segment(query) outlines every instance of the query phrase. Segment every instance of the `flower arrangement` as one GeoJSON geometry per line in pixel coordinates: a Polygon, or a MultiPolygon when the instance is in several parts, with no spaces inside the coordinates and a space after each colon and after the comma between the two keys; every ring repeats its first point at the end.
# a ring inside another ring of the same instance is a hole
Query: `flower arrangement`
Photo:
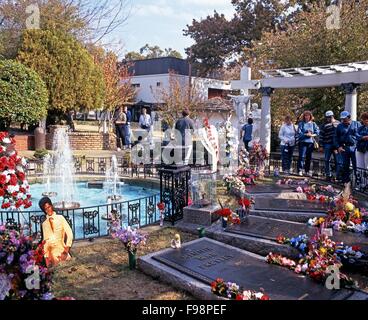
{"type": "Polygon", "coordinates": [[[226,298],[232,300],[270,300],[269,296],[262,291],[261,292],[257,292],[249,290],[241,290],[240,286],[235,283],[227,282],[227,284],[224,280],[219,278],[211,284],[211,289],[212,293],[218,296],[226,298]]]}
{"type": "Polygon", "coordinates": [[[269,159],[269,154],[265,147],[264,147],[259,143],[254,143],[250,153],[250,163],[252,163],[257,167],[257,171],[261,173],[261,175],[264,171],[265,165],[265,161],[269,159]]]}
{"type": "Polygon", "coordinates": [[[246,169],[250,168],[249,152],[244,148],[242,148],[239,152],[239,169],[246,169]]]}
{"type": "Polygon", "coordinates": [[[226,223],[235,224],[241,224],[241,222],[240,217],[229,208],[223,208],[219,210],[214,213],[216,214],[222,218],[228,222],[226,223]]]}
{"type": "Polygon", "coordinates": [[[219,152],[219,148],[218,143],[215,137],[213,131],[212,133],[212,128],[209,122],[209,119],[207,118],[205,118],[203,122],[204,126],[204,128],[206,132],[208,139],[216,153],[217,155],[219,152]]]}
{"type": "Polygon", "coordinates": [[[235,137],[234,130],[233,126],[230,120],[227,120],[220,128],[219,132],[225,139],[225,152],[227,157],[231,157],[231,156],[235,151],[235,145],[234,141],[235,137]]]}
{"type": "Polygon", "coordinates": [[[289,178],[285,179],[281,179],[277,181],[277,185],[295,185],[299,186],[308,185],[309,183],[308,179],[300,180],[296,179],[292,179],[289,178]]]}
{"type": "Polygon", "coordinates": [[[123,228],[115,230],[112,234],[113,239],[117,239],[121,241],[124,245],[127,251],[131,253],[135,254],[140,247],[145,245],[147,240],[147,236],[139,231],[138,229],[133,229],[130,227],[124,228],[123,226],[123,228]]]}
{"type": "Polygon", "coordinates": [[[32,238],[24,235],[18,231],[8,229],[4,226],[0,226],[0,300],[51,300],[55,298],[51,292],[51,281],[52,273],[46,266],[44,258],[44,243],[39,244],[35,244],[32,238]],[[40,277],[35,282],[30,283],[32,272],[40,277]]]}
{"type": "Polygon", "coordinates": [[[164,215],[165,207],[166,209],[165,203],[161,202],[162,203],[157,204],[157,206],[160,212],[160,227],[163,227],[164,223],[164,215]]]}
{"type": "Polygon", "coordinates": [[[331,203],[331,208],[328,213],[328,217],[326,219],[322,218],[314,218],[309,220],[308,224],[312,226],[320,226],[323,224],[327,227],[332,228],[337,231],[350,232],[362,233],[368,235],[368,216],[366,210],[359,209],[357,201],[351,198],[347,200],[342,197],[334,199],[331,203]]]}
{"type": "Polygon", "coordinates": [[[18,156],[15,147],[15,139],[6,132],[0,132],[0,200],[1,208],[15,210],[19,209],[23,207],[26,209],[32,206],[30,192],[29,194],[30,188],[25,175],[25,168],[27,164],[26,160],[18,156]]]}
{"type": "Polygon", "coordinates": [[[255,170],[250,168],[246,169],[241,168],[241,169],[238,170],[238,177],[244,184],[245,185],[255,185],[255,182],[256,180],[259,176],[259,172],[258,172],[255,170]]]}
{"type": "MultiPolygon", "coordinates": [[[[301,256],[298,262],[280,255],[271,253],[266,257],[266,261],[271,264],[274,264],[286,267],[294,271],[295,273],[307,275],[316,281],[321,283],[325,282],[329,274],[328,268],[332,266],[339,270],[342,266],[341,252],[345,252],[345,256],[349,252],[356,257],[361,257],[362,254],[346,247],[341,244],[338,245],[326,236],[319,233],[314,239],[309,240],[306,235],[300,236],[289,240],[281,236],[277,239],[280,243],[288,243],[300,250],[301,256]]],[[[353,287],[357,285],[351,278],[340,272],[339,275],[342,287],[353,287]]]]}
{"type": "Polygon", "coordinates": [[[311,185],[313,186],[302,187],[304,186],[299,186],[296,190],[298,193],[302,193],[306,194],[307,200],[312,201],[317,201],[325,203],[329,203],[333,202],[339,191],[335,189],[330,185],[329,186],[317,185],[311,185]]]}
{"type": "Polygon", "coordinates": [[[366,255],[361,252],[361,248],[358,246],[345,246],[344,243],[337,243],[331,240],[325,236],[317,235],[314,239],[310,239],[307,235],[299,235],[299,236],[289,239],[280,235],[277,239],[278,244],[286,244],[298,249],[302,256],[307,255],[311,247],[315,246],[315,243],[319,243],[320,247],[325,247],[328,252],[332,255],[336,255],[339,261],[343,263],[343,265],[349,265],[357,263],[360,260],[366,258],[366,255]]]}
{"type": "Polygon", "coordinates": [[[255,203],[254,198],[249,198],[243,197],[245,198],[240,198],[238,202],[240,206],[240,210],[239,208],[237,211],[242,218],[248,215],[249,215],[250,210],[253,204],[255,203]]]}
{"type": "Polygon", "coordinates": [[[224,178],[224,182],[228,192],[233,192],[233,191],[239,194],[241,194],[245,192],[246,190],[246,188],[243,182],[239,177],[231,175],[225,175],[224,178]]]}

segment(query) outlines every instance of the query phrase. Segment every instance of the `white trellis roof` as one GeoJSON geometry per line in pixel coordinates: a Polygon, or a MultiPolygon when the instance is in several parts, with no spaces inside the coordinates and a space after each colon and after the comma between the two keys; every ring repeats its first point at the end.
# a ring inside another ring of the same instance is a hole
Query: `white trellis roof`
{"type": "Polygon", "coordinates": [[[326,66],[314,67],[291,68],[260,71],[260,72],[265,78],[282,77],[310,76],[331,74],[351,72],[362,71],[368,71],[368,61],[361,62],[349,63],[343,64],[326,66]]]}
{"type": "Polygon", "coordinates": [[[262,87],[283,88],[307,88],[330,87],[339,86],[344,83],[355,83],[359,84],[368,83],[368,61],[364,61],[358,62],[326,66],[312,67],[305,67],[268,70],[260,71],[264,78],[265,79],[260,80],[262,87]]]}

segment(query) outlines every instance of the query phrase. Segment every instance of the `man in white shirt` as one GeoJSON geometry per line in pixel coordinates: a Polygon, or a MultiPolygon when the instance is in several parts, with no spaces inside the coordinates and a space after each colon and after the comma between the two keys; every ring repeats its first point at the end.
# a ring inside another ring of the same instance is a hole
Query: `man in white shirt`
{"type": "Polygon", "coordinates": [[[148,109],[144,108],[142,109],[142,113],[139,120],[139,124],[141,128],[145,130],[150,131],[151,127],[153,123],[152,122],[151,116],[148,113],[147,115],[147,110],[148,109]]]}

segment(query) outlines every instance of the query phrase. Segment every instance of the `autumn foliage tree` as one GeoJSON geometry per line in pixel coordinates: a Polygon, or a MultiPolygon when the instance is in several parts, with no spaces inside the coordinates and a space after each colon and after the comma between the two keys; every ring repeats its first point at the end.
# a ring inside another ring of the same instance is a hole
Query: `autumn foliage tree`
{"type": "Polygon", "coordinates": [[[107,111],[114,111],[116,107],[132,102],[133,102],[136,92],[131,83],[132,76],[129,71],[129,64],[123,64],[119,63],[117,55],[111,51],[105,51],[105,48],[93,46],[89,49],[94,58],[95,62],[101,67],[103,73],[105,85],[105,96],[103,109],[107,111]]]}
{"type": "MultiPolygon", "coordinates": [[[[327,11],[326,1],[318,1],[314,4],[308,4],[308,10],[299,12],[294,18],[294,22],[287,25],[285,30],[279,30],[271,32],[265,32],[260,40],[254,42],[251,48],[244,51],[244,60],[248,60],[255,71],[253,78],[263,77],[258,71],[279,68],[287,68],[317,66],[363,61],[367,60],[368,52],[367,32],[368,24],[368,16],[366,11],[368,7],[368,0],[362,0],[358,3],[342,2],[340,13],[340,25],[335,28],[329,26],[332,16],[327,11]]],[[[345,93],[339,88],[326,88],[324,89],[290,90],[277,90],[273,96],[272,110],[274,123],[280,124],[285,113],[300,115],[304,109],[311,109],[317,117],[317,121],[322,122],[325,111],[332,110],[337,113],[343,110],[345,93]]],[[[366,111],[367,94],[366,87],[361,87],[359,101],[359,112],[366,111]]]]}
{"type": "Polygon", "coordinates": [[[59,113],[64,113],[68,111],[84,109],[89,110],[101,109],[103,105],[105,96],[105,84],[102,70],[94,61],[92,57],[86,49],[82,47],[78,41],[68,34],[61,32],[45,30],[28,30],[24,32],[22,39],[22,45],[18,53],[17,60],[36,71],[41,77],[46,84],[49,92],[49,110],[59,113]]]}
{"type": "Polygon", "coordinates": [[[191,86],[185,77],[181,76],[170,70],[169,79],[169,85],[156,89],[153,93],[157,102],[161,105],[160,110],[160,114],[165,122],[171,127],[174,127],[175,121],[181,117],[182,110],[185,108],[189,109],[194,115],[197,109],[198,110],[205,105],[206,99],[201,89],[200,82],[194,80],[191,86]]]}

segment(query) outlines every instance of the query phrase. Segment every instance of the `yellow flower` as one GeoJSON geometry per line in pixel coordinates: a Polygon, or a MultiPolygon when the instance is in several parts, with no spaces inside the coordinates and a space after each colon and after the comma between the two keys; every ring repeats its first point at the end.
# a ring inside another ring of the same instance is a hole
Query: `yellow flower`
{"type": "Polygon", "coordinates": [[[318,222],[319,224],[323,224],[325,221],[325,219],[321,217],[322,218],[319,218],[318,222]]]}
{"type": "Polygon", "coordinates": [[[360,219],[361,218],[361,214],[359,210],[360,209],[355,209],[354,216],[355,218],[360,219]]]}
{"type": "Polygon", "coordinates": [[[355,207],[352,203],[348,202],[347,204],[346,202],[345,209],[346,211],[351,212],[355,210],[355,207]]]}
{"type": "Polygon", "coordinates": [[[327,249],[325,248],[321,248],[320,251],[324,256],[327,252],[327,249]]]}

